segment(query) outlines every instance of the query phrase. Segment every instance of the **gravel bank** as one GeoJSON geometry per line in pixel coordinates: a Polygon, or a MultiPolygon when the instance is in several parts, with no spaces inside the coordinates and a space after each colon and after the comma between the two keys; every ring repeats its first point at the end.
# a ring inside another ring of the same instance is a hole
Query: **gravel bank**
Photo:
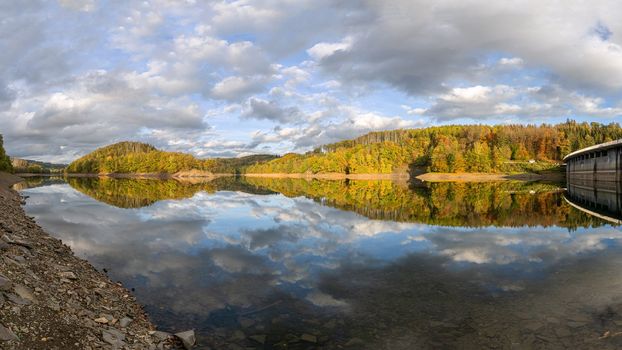
{"type": "MultiPolygon", "coordinates": [[[[69,247],[46,233],[22,210],[23,198],[8,187],[21,179],[5,173],[0,173],[0,349],[167,349],[181,347],[181,341],[164,332],[157,332],[134,297],[124,287],[110,281],[106,275],[98,271],[86,261],[74,256],[69,247]]],[[[194,336],[192,332],[183,334],[190,348],[194,336]]]]}

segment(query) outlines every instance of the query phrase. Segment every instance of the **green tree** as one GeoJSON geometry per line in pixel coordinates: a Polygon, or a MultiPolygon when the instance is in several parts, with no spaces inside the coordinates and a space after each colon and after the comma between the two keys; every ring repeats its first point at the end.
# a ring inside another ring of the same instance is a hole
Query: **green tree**
{"type": "Polygon", "coordinates": [[[13,169],[10,158],[7,155],[4,148],[3,143],[3,138],[1,134],[0,137],[0,171],[12,172],[14,170],[13,169]]]}

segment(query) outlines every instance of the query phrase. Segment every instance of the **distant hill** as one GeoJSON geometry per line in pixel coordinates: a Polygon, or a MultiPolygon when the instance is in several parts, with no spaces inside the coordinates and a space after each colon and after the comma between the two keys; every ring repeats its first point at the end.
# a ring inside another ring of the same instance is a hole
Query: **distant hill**
{"type": "Polygon", "coordinates": [[[3,139],[1,134],[0,136],[0,171],[12,172],[12,167],[10,159],[6,154],[6,153],[3,146],[3,139]]]}
{"type": "Polygon", "coordinates": [[[59,164],[53,163],[43,162],[32,160],[11,157],[10,159],[15,173],[26,173],[41,174],[58,173],[62,173],[67,166],[67,164],[59,164]]]}
{"type": "Polygon", "coordinates": [[[134,142],[122,142],[100,148],[72,162],[67,168],[67,173],[112,174],[175,174],[187,172],[194,172],[194,174],[215,173],[242,173],[246,167],[257,162],[274,159],[276,156],[266,155],[256,155],[238,158],[197,159],[193,155],[183,153],[162,151],[149,144],[134,142]]]}
{"type": "Polygon", "coordinates": [[[567,122],[554,125],[453,125],[413,129],[372,132],[354,139],[325,145],[305,154],[289,153],[281,157],[270,155],[257,155],[235,158],[198,159],[189,154],[161,151],[148,144],[133,142],[123,142],[101,148],[71,163],[67,169],[68,173],[131,173],[164,173],[171,174],[187,172],[226,173],[300,173],[315,174],[330,173],[353,174],[387,174],[406,171],[410,168],[435,172],[459,173],[464,172],[496,172],[511,173],[559,171],[562,158],[570,152],[591,145],[622,138],[622,127],[617,123],[606,124],[567,122]]]}
{"type": "Polygon", "coordinates": [[[423,168],[431,172],[536,172],[559,169],[558,165],[566,154],[581,148],[608,141],[622,138],[622,129],[617,122],[606,125],[598,123],[577,123],[572,121],[555,125],[453,125],[416,129],[373,132],[357,138],[323,146],[306,154],[290,153],[278,159],[250,166],[246,169],[246,173],[309,173],[382,174],[400,172],[410,167],[423,168]]]}

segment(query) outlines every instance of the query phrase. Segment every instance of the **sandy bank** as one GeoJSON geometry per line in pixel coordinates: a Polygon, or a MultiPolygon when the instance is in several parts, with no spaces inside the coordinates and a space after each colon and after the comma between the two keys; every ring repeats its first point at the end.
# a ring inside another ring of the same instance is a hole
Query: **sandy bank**
{"type": "Polygon", "coordinates": [[[133,296],[123,287],[113,282],[103,273],[98,271],[85,260],[75,257],[69,247],[46,233],[23,211],[24,198],[8,187],[21,179],[7,173],[0,173],[0,261],[0,349],[7,349],[152,349],[173,347],[173,339],[160,332],[153,332],[154,328],[133,296]]]}
{"type": "MultiPolygon", "coordinates": [[[[432,182],[478,182],[501,181],[563,181],[566,174],[558,172],[552,172],[550,173],[537,174],[533,173],[513,174],[479,173],[425,173],[414,176],[418,180],[432,182]]],[[[251,177],[282,178],[320,179],[337,180],[345,179],[362,180],[385,180],[404,181],[410,178],[409,174],[405,173],[381,174],[342,174],[338,173],[320,174],[315,174],[297,173],[293,174],[283,173],[277,173],[269,174],[245,174],[242,176],[251,177]]]]}
{"type": "Polygon", "coordinates": [[[260,177],[273,178],[293,178],[338,180],[345,179],[368,180],[407,180],[410,176],[406,173],[384,174],[351,174],[331,173],[321,174],[299,173],[292,173],[236,174],[218,174],[198,172],[183,172],[175,174],[157,173],[116,174],[79,174],[71,173],[65,175],[69,177],[96,178],[98,177],[109,178],[151,179],[174,179],[182,181],[193,179],[204,179],[209,180],[220,177],[233,176],[260,177]]]}
{"type": "Polygon", "coordinates": [[[339,180],[343,179],[366,180],[387,180],[408,179],[409,175],[405,173],[387,174],[352,174],[332,173],[320,174],[298,173],[273,173],[261,174],[259,173],[255,174],[253,173],[249,174],[247,173],[242,176],[251,177],[282,178],[291,178],[314,179],[318,179],[339,180]]]}
{"type": "Polygon", "coordinates": [[[552,172],[550,173],[537,174],[533,173],[511,174],[481,173],[427,173],[416,176],[416,179],[429,182],[478,182],[501,181],[565,181],[565,174],[558,172],[552,172]]]}

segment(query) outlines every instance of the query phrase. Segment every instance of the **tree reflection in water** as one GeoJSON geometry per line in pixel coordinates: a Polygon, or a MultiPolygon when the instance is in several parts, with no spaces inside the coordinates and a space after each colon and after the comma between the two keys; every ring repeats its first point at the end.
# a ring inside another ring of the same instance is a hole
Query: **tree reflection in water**
{"type": "Polygon", "coordinates": [[[422,187],[384,181],[333,181],[228,177],[206,182],[112,179],[69,179],[70,187],[57,181],[48,186],[23,190],[30,196],[26,212],[99,268],[108,268],[111,277],[136,290],[136,294],[160,328],[169,331],[196,328],[202,345],[217,348],[250,347],[272,349],[352,348],[357,349],[469,348],[615,348],[622,345],[618,336],[600,337],[622,331],[622,283],[617,272],[622,266],[622,236],[618,228],[571,207],[563,198],[559,186],[535,183],[432,183],[422,187]]]}
{"type": "Polygon", "coordinates": [[[174,180],[93,178],[69,178],[68,182],[75,189],[105,203],[123,208],[138,208],[150,205],[160,200],[192,198],[197,192],[236,191],[259,195],[280,193],[288,197],[304,196],[324,205],[355,212],[374,220],[388,220],[400,222],[416,222],[434,225],[471,227],[498,226],[562,226],[571,228],[601,225],[601,221],[571,209],[563,203],[562,189],[556,185],[540,183],[512,182],[453,183],[449,182],[429,183],[423,186],[413,187],[387,180],[323,180],[221,177],[213,180],[195,182],[174,180]]]}

